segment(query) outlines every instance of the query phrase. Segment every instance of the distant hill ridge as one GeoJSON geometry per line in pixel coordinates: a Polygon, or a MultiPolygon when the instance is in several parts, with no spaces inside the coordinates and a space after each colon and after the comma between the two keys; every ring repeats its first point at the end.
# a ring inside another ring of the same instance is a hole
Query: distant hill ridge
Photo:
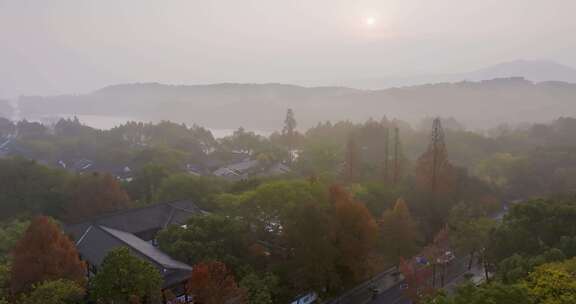
{"type": "Polygon", "coordinates": [[[481,80],[508,77],[522,77],[528,80],[538,82],[551,81],[576,82],[576,69],[552,61],[540,60],[516,60],[502,63],[470,73],[469,72],[468,77],[462,79],[477,80],[481,80]]]}
{"type": "Polygon", "coordinates": [[[374,89],[375,88],[387,88],[450,82],[471,81],[480,81],[500,78],[521,77],[527,80],[536,82],[555,81],[576,83],[576,69],[569,66],[560,64],[549,60],[515,60],[497,64],[470,72],[438,74],[428,74],[398,77],[399,76],[390,76],[374,77],[366,79],[350,79],[338,82],[350,87],[374,89]]]}
{"type": "Polygon", "coordinates": [[[487,80],[448,82],[375,90],[364,90],[342,87],[307,87],[277,83],[257,84],[226,83],[203,85],[168,85],[157,83],[122,84],[106,87],[89,94],[40,97],[21,97],[19,101],[23,116],[30,115],[84,114],[132,117],[145,120],[159,120],[164,119],[180,122],[201,124],[213,128],[232,128],[243,127],[262,130],[277,130],[281,128],[286,108],[293,108],[300,127],[305,128],[327,120],[344,120],[363,121],[369,118],[379,119],[383,116],[394,117],[414,122],[424,117],[434,115],[453,116],[471,128],[487,127],[506,122],[547,121],[562,116],[576,116],[576,84],[558,81],[533,82],[520,77],[510,77],[487,80]]]}

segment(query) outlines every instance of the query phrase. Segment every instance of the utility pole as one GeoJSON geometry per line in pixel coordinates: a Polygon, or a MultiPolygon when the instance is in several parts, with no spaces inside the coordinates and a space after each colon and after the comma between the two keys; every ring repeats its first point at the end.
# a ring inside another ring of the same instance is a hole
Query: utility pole
{"type": "Polygon", "coordinates": [[[446,147],[444,139],[444,132],[441,123],[440,118],[436,117],[433,121],[431,140],[430,148],[433,156],[432,169],[431,192],[432,190],[433,199],[436,195],[437,189],[437,180],[439,173],[440,169],[444,166],[445,157],[446,153],[446,147]]]}

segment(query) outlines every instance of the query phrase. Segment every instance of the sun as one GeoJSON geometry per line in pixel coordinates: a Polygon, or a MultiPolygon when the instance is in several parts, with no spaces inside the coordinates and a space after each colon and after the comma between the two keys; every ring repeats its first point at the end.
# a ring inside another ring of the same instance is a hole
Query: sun
{"type": "Polygon", "coordinates": [[[364,25],[365,25],[369,27],[370,27],[374,26],[377,22],[376,18],[372,17],[365,17],[363,21],[364,25]]]}

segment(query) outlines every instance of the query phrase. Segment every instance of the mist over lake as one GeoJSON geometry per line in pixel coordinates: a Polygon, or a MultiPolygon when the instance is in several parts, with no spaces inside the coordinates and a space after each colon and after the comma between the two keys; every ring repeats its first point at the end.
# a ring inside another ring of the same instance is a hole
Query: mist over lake
{"type": "MultiPolygon", "coordinates": [[[[75,116],[81,123],[93,128],[103,130],[108,130],[122,125],[128,122],[157,123],[158,121],[143,120],[131,117],[119,116],[97,115],[85,115],[57,114],[55,115],[32,115],[21,117],[21,119],[25,119],[31,121],[35,121],[50,125],[55,124],[60,119],[73,119],[75,116]]],[[[229,129],[207,128],[215,138],[223,138],[232,135],[236,129],[229,129]]],[[[255,130],[247,130],[263,136],[268,136],[272,133],[271,131],[255,130]]]]}

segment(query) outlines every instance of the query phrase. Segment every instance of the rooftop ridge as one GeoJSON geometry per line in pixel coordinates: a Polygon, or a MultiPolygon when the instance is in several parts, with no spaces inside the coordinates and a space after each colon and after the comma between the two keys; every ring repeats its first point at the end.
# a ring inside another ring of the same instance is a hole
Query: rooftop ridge
{"type": "Polygon", "coordinates": [[[96,216],[95,217],[77,221],[75,222],[65,223],[66,226],[72,226],[82,224],[88,224],[86,223],[96,224],[98,220],[116,215],[120,215],[141,210],[156,208],[160,205],[167,205],[173,208],[181,210],[188,212],[195,212],[188,209],[175,206],[172,204],[179,202],[188,201],[195,205],[197,205],[193,201],[189,200],[173,200],[175,201],[164,202],[147,205],[133,208],[123,209],[113,211],[96,216]]]}
{"type": "Polygon", "coordinates": [[[170,223],[171,222],[174,215],[176,209],[175,207],[171,205],[169,206],[172,206],[172,209],[171,209],[165,222],[162,226],[162,228],[166,228],[170,223]]]}
{"type": "MultiPolygon", "coordinates": [[[[173,268],[167,265],[165,265],[153,259],[143,251],[140,249],[136,247],[132,246],[127,242],[110,231],[109,230],[117,231],[119,232],[128,234],[144,243],[148,244],[147,242],[130,233],[101,225],[96,225],[96,227],[103,231],[112,237],[124,244],[132,250],[133,250],[139,253],[143,256],[148,260],[155,264],[167,269],[179,269],[177,268],[173,268]]],[[[190,266],[182,262],[175,260],[174,260],[187,266],[190,267],[190,266]]],[[[171,257],[164,253],[165,252],[159,251],[163,254],[171,258],[172,259],[171,257]]]]}
{"type": "Polygon", "coordinates": [[[83,233],[82,235],[75,244],[75,246],[77,246],[83,241],[86,236],[91,230],[93,227],[93,225],[90,225],[83,233]]]}

